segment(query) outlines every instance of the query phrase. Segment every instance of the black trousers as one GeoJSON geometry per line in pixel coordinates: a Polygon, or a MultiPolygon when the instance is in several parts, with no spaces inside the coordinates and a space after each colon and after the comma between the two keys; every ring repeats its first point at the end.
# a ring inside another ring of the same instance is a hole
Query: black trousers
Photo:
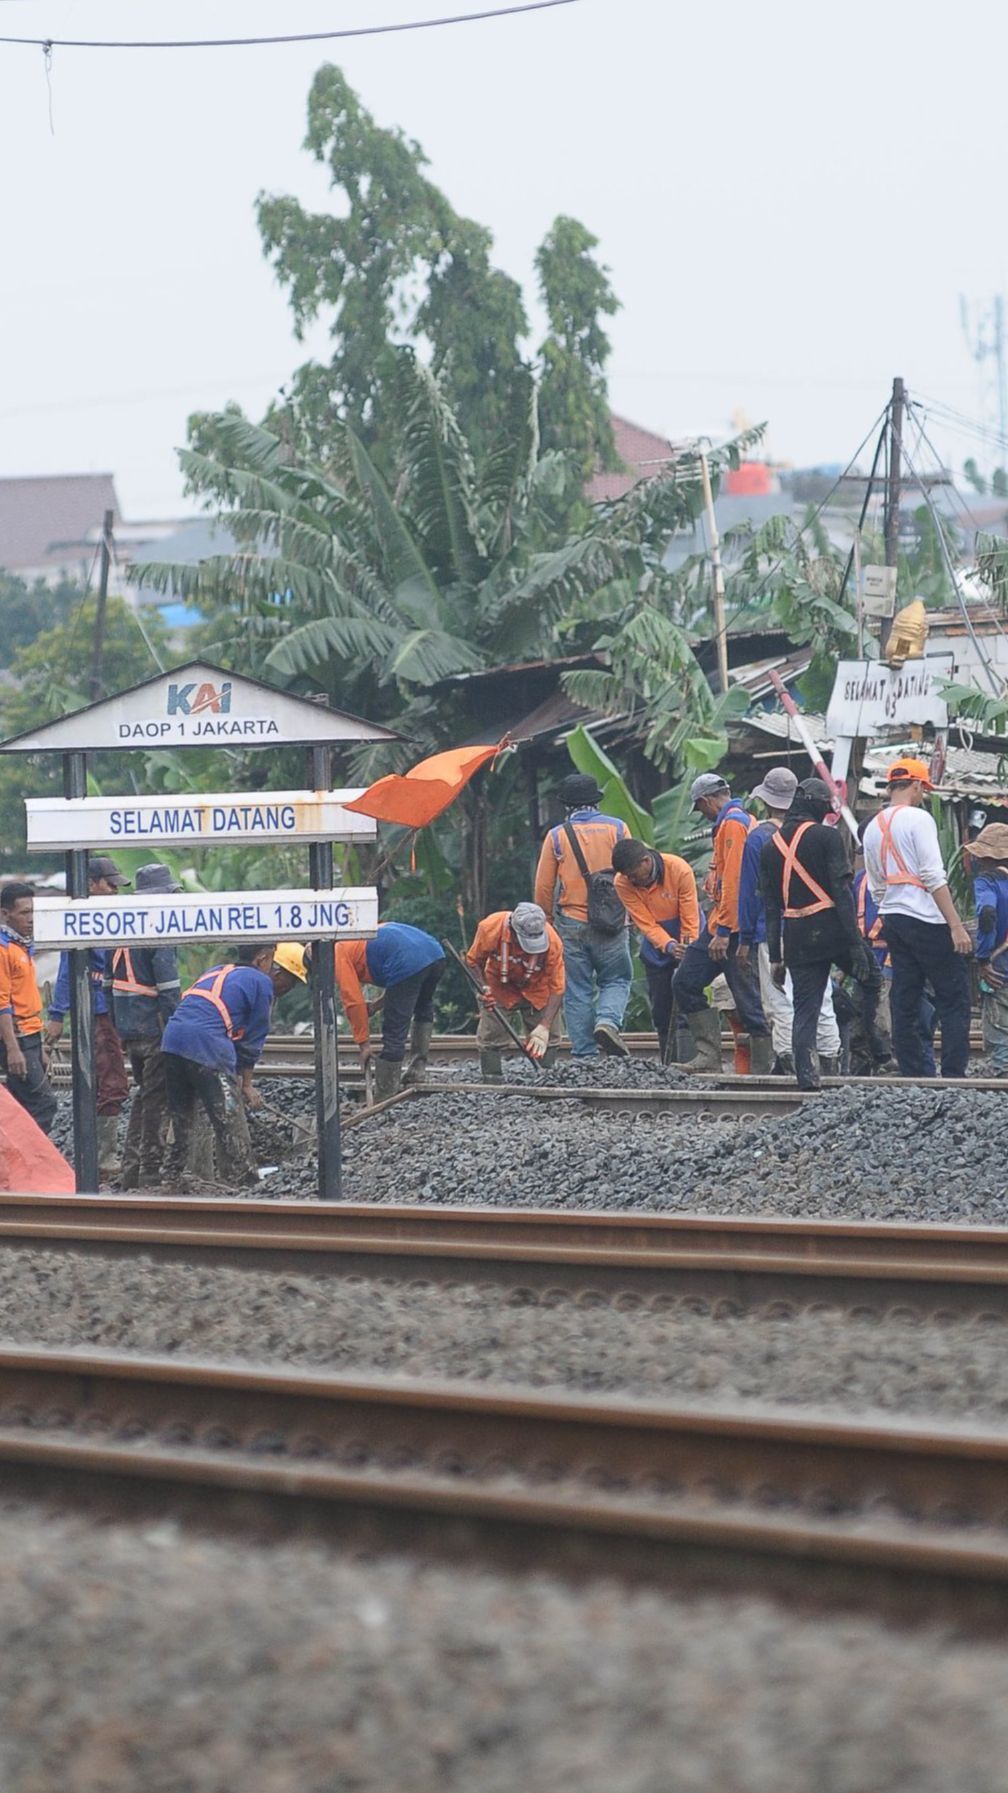
{"type": "Polygon", "coordinates": [[[442,958],[408,978],[386,987],[382,1011],[383,1023],[381,1059],[399,1064],[404,1059],[408,1035],[412,1021],[422,1024],[433,1022],[434,1014],[433,1004],[436,987],[446,967],[446,960],[442,958]]]}
{"type": "MultiPolygon", "coordinates": [[[[218,1174],[221,1182],[234,1187],[256,1186],[258,1182],[256,1163],[252,1149],[247,1117],[237,1078],[194,1062],[178,1054],[167,1052],[162,1054],[169,1111],[172,1125],[172,1139],[164,1164],[163,1181],[170,1188],[177,1185],[185,1173],[199,1104],[208,1116],[214,1135],[218,1174]]],[[[214,1180],[212,1167],[208,1166],[208,1181],[214,1180]]]]}
{"type": "Polygon", "coordinates": [[[26,1111],[46,1135],[50,1133],[57,1113],[58,1103],[43,1062],[42,1051],[43,1035],[39,1034],[17,1037],[26,1062],[26,1073],[24,1077],[13,1076],[7,1069],[7,1055],[5,1045],[0,1040],[0,1071],[7,1073],[7,1086],[9,1093],[26,1111]]]}
{"type": "Polygon", "coordinates": [[[925,983],[930,984],[941,1027],[941,1076],[956,1078],[965,1077],[969,1059],[970,997],[969,963],[966,956],[955,953],[948,924],[934,923],[901,914],[885,915],[885,937],[889,947],[893,973],[890,1001],[893,1045],[901,1075],[922,1077],[935,1074],[933,1061],[928,1065],[920,1030],[920,1012],[925,983]]]}
{"type": "Polygon", "coordinates": [[[792,980],[794,1015],[792,1034],[792,1050],[799,1088],[815,1088],[818,1084],[818,1061],[816,1053],[817,1021],[832,967],[835,963],[846,975],[855,977],[863,992],[862,1015],[863,1024],[874,1035],[882,973],[871,955],[856,970],[850,953],[835,953],[828,957],[788,966],[792,980]]]}

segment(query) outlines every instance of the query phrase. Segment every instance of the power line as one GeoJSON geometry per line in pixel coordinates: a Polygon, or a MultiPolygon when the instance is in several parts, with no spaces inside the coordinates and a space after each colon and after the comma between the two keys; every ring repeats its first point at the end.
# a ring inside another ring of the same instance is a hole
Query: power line
{"type": "MultiPolygon", "coordinates": [[[[921,482],[904,443],[903,455],[911,474],[917,479],[934,527],[957,602],[973,646],[986,673],[994,696],[1000,698],[1003,694],[1003,684],[976,632],[950,556],[942,521],[926,486],[921,482]]],[[[925,440],[920,420],[916,420],[920,440],[925,440]]]]}
{"type": "Polygon", "coordinates": [[[43,49],[47,54],[55,48],[116,49],[180,49],[272,46],[284,44],[329,41],[415,31],[478,22],[574,4],[579,0],[518,0],[518,4],[488,8],[477,12],[317,32],[276,34],[267,36],[182,40],[78,40],[0,35],[0,43],[30,46],[43,49]]]}

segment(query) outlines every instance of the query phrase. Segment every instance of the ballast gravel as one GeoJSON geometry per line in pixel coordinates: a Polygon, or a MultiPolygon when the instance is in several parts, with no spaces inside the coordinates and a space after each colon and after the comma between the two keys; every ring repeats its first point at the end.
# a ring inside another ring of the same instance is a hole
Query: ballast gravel
{"type": "Polygon", "coordinates": [[[478,1565],[425,1563],[401,1551],[372,1555],[311,1540],[252,1544],[180,1528],[169,1518],[108,1524],[8,1500],[0,1511],[0,1784],[10,1793],[311,1793],[585,1793],[809,1793],[1003,1793],[1008,1755],[1008,1658],[999,1642],[963,1639],[934,1625],[904,1633],[869,1615],[806,1616],[755,1596],[630,1589],[600,1575],[575,1587],[546,1572],[500,1573],[478,1565]]]}
{"type": "MultiPolygon", "coordinates": [[[[880,1083],[822,1091],[794,1112],[752,1121],[697,1118],[673,1111],[653,1117],[620,1118],[570,1100],[552,1102],[514,1094],[439,1094],[389,1111],[347,1134],[344,1190],[347,1199],[521,1206],[828,1216],[853,1219],[936,1220],[1004,1224],[1008,1219],[1008,1158],[1003,1145],[1008,1099],[1003,1092],[880,1083]]],[[[308,1181],[286,1170],[269,1184],[270,1195],[308,1193],[314,1168],[306,1166],[308,1181]]]]}
{"type": "Polygon", "coordinates": [[[414,1377],[451,1378],[686,1402],[757,1401],[973,1419],[1004,1426],[1008,1417],[1008,1326],[999,1319],[922,1320],[905,1311],[849,1314],[840,1307],[782,1314],[777,1307],[727,1314],[692,1297],[610,1298],[597,1289],[574,1291],[466,1282],[463,1267],[452,1285],[357,1275],[301,1275],[225,1266],[7,1249],[0,1252],[0,1340],[62,1348],[92,1348],[322,1367],[344,1374],[361,1370],[414,1377]]]}

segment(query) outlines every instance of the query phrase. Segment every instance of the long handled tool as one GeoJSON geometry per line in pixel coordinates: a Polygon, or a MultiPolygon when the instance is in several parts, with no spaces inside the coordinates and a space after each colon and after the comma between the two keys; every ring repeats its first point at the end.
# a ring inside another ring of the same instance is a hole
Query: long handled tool
{"type": "Polygon", "coordinates": [[[541,1062],[529,1049],[526,1043],[509,1020],[504,1010],[497,1004],[485,1004],[485,988],[480,978],[449,940],[442,939],[442,946],[460,968],[470,984],[494,1018],[499,1021],[523,1056],[538,1070],[544,1069],[541,1062]]]}
{"type": "Polygon", "coordinates": [[[287,1114],[260,1096],[259,1104],[253,1113],[264,1113],[290,1127],[296,1136],[299,1132],[306,1141],[315,1141],[315,1128],[309,1126],[292,1115],[287,1114]]]}

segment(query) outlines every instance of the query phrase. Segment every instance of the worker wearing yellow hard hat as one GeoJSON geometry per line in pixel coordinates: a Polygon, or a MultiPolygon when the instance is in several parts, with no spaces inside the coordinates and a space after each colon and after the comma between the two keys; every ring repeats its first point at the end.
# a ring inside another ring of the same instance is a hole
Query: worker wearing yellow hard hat
{"type": "Polygon", "coordinates": [[[299,982],[305,985],[308,975],[305,947],[300,943],[293,941],[282,941],[275,946],[271,972],[276,998],[282,997],[299,982]]]}

